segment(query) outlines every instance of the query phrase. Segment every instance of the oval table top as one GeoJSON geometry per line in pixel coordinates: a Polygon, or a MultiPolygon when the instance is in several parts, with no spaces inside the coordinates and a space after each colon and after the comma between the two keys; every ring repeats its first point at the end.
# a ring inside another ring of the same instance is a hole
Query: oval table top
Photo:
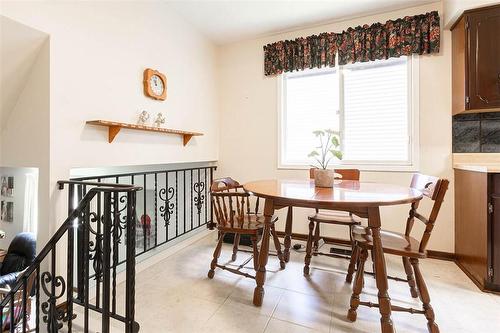
{"type": "Polygon", "coordinates": [[[304,203],[310,205],[315,203],[330,204],[337,206],[351,206],[373,207],[404,204],[422,200],[422,193],[415,189],[399,185],[347,180],[336,180],[333,188],[327,188],[315,187],[314,180],[261,180],[247,183],[243,185],[244,189],[248,192],[259,197],[272,199],[296,203],[304,203]]]}

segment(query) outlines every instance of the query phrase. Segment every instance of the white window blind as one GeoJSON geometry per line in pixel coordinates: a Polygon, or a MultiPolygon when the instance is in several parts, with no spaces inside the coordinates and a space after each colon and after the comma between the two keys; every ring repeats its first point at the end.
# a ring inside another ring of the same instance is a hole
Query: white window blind
{"type": "Polygon", "coordinates": [[[280,165],[305,167],[315,162],[306,156],[318,145],[318,139],[311,133],[315,130],[333,129],[341,131],[341,140],[344,157],[343,161],[331,160],[333,164],[354,165],[362,169],[371,166],[412,166],[412,145],[418,144],[412,138],[412,74],[410,58],[403,57],[386,60],[340,66],[333,69],[316,69],[284,74],[282,84],[282,99],[280,139],[280,165]]]}
{"type": "Polygon", "coordinates": [[[287,164],[298,165],[304,164],[307,159],[307,155],[318,145],[318,140],[311,134],[315,130],[329,128],[338,130],[340,126],[339,121],[339,104],[338,73],[332,69],[327,71],[311,71],[292,74],[287,76],[286,85],[286,115],[283,120],[284,127],[284,131],[283,143],[285,148],[283,152],[283,159],[287,164]]]}
{"type": "Polygon", "coordinates": [[[344,160],[349,161],[403,162],[409,162],[409,119],[408,96],[408,75],[407,62],[405,58],[395,59],[371,62],[366,64],[345,66],[343,70],[344,92],[344,125],[343,138],[344,160]]]}

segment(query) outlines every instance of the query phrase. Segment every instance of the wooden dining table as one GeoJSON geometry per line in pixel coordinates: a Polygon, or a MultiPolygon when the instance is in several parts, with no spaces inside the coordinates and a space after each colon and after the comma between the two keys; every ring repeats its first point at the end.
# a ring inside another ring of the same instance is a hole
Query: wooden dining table
{"type": "MultiPolygon", "coordinates": [[[[264,211],[265,219],[265,224],[259,256],[253,300],[254,305],[261,306],[264,298],[264,285],[266,278],[266,266],[268,261],[269,251],[270,226],[275,210],[287,207],[299,207],[332,210],[350,212],[362,218],[366,218],[373,237],[373,257],[381,320],[382,333],[396,332],[391,317],[391,302],[388,292],[388,286],[386,266],[380,234],[381,222],[380,207],[413,203],[422,200],[422,193],[415,189],[408,187],[390,184],[345,180],[336,180],[332,188],[325,188],[315,187],[313,180],[261,180],[247,183],[243,185],[244,189],[251,194],[265,199],[264,211]]],[[[286,222],[285,233],[285,258],[289,259],[293,219],[289,217],[286,222]]]]}

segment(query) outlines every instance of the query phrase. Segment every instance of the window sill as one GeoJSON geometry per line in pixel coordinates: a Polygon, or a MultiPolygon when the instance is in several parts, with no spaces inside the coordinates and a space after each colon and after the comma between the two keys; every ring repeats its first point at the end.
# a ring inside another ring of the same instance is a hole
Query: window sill
{"type": "MultiPolygon", "coordinates": [[[[368,172],[418,172],[419,170],[418,166],[414,165],[378,165],[374,164],[370,165],[362,164],[348,164],[344,165],[332,165],[328,168],[335,169],[335,168],[344,169],[353,168],[368,172]]],[[[309,170],[312,166],[304,165],[278,165],[277,170],[309,170]]]]}

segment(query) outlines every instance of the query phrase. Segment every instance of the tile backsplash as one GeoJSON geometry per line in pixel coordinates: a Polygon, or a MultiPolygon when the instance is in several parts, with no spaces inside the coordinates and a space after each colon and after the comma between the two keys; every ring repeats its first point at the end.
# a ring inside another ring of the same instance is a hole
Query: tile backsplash
{"type": "Polygon", "coordinates": [[[480,113],[462,114],[453,116],[452,129],[453,141],[453,153],[500,153],[500,112],[491,112],[489,113],[480,113]]]}

